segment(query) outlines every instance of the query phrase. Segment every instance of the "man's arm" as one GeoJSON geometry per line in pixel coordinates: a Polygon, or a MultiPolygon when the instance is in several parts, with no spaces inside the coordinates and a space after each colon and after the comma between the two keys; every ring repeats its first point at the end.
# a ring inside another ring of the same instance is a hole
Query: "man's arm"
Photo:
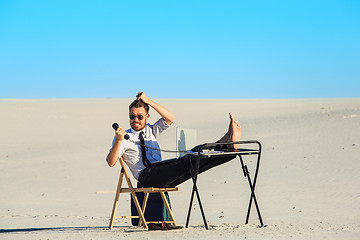
{"type": "Polygon", "coordinates": [[[169,110],[157,103],[156,103],[148,98],[145,94],[144,92],[139,92],[136,97],[140,100],[141,99],[142,101],[150,106],[159,113],[159,114],[165,121],[168,125],[171,125],[173,122],[175,118],[175,117],[169,110]]]}
{"type": "Polygon", "coordinates": [[[108,155],[106,159],[109,166],[111,167],[115,166],[116,163],[119,157],[121,143],[123,140],[126,133],[126,132],[123,128],[119,127],[115,132],[116,137],[113,146],[108,155]]]}

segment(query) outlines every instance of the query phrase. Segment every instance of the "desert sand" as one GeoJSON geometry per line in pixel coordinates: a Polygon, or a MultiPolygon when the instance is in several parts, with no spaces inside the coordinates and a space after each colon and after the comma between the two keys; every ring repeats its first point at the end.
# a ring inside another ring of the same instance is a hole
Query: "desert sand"
{"type": "MultiPolygon", "coordinates": [[[[123,219],[116,220],[114,229],[109,231],[108,226],[120,168],[118,163],[113,169],[107,166],[105,158],[110,148],[114,132],[111,127],[112,122],[118,122],[121,126],[128,127],[128,105],[132,99],[86,99],[0,100],[0,239],[125,239],[196,239],[360,239],[360,99],[343,99],[219,100],[211,99],[153,99],[172,111],[176,117],[174,124],[158,138],[162,149],[175,150],[175,126],[197,129],[197,143],[211,142],[220,138],[228,127],[228,112],[232,112],[242,127],[242,140],[258,140],[263,144],[263,150],[256,190],[257,197],[265,226],[261,228],[254,207],[251,212],[249,224],[244,225],[250,193],[249,186],[241,171],[238,159],[201,174],[198,181],[201,197],[210,229],[205,231],[198,206],[194,205],[189,228],[171,231],[147,231],[142,228],[130,226],[129,220],[123,219]]],[[[181,191],[170,194],[174,215],[179,225],[184,225],[192,186],[189,181],[179,186],[181,191]]],[[[129,213],[129,196],[121,196],[118,214],[124,215],[129,213]]],[[[151,109],[150,123],[160,117],[151,109]]],[[[255,161],[250,158],[246,162],[251,169],[255,161]]],[[[172,158],[175,154],[165,153],[162,158],[172,158]]]]}

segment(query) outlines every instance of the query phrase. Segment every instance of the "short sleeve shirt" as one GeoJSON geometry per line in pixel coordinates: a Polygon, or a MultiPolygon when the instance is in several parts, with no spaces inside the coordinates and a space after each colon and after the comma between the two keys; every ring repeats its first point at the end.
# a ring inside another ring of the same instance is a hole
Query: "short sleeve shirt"
{"type": "MultiPolygon", "coordinates": [[[[123,140],[121,144],[120,149],[119,158],[122,156],[125,162],[128,166],[132,173],[137,181],[141,171],[146,168],[143,163],[142,159],[142,155],[139,136],[140,132],[143,131],[144,135],[145,145],[151,148],[146,148],[146,156],[151,163],[157,162],[162,160],[161,153],[159,149],[159,145],[156,139],[156,137],[169,127],[169,126],[162,117],[152,125],[148,124],[146,126],[143,130],[139,131],[136,131],[131,128],[126,131],[129,136],[129,140],[123,140]]],[[[113,145],[116,138],[114,136],[113,145]]]]}

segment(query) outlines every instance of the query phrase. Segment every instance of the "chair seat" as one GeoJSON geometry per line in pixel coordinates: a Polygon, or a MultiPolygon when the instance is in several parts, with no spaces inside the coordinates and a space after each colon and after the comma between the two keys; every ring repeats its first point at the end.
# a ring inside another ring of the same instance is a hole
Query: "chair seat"
{"type": "MultiPolygon", "coordinates": [[[[161,188],[149,187],[147,188],[134,188],[132,189],[136,192],[153,193],[164,192],[174,191],[178,191],[180,189],[178,188],[161,188]]],[[[129,188],[121,188],[120,192],[123,193],[130,193],[132,190],[129,188]]]]}

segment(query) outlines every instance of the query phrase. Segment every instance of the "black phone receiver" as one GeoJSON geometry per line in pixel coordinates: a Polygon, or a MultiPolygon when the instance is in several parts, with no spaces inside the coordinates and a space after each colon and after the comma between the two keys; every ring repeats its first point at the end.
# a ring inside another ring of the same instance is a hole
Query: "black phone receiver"
{"type": "MultiPolygon", "coordinates": [[[[113,123],[112,126],[115,131],[119,128],[119,125],[117,123],[113,123]]],[[[124,137],[125,140],[128,140],[130,138],[128,134],[125,134],[124,137]]]]}

